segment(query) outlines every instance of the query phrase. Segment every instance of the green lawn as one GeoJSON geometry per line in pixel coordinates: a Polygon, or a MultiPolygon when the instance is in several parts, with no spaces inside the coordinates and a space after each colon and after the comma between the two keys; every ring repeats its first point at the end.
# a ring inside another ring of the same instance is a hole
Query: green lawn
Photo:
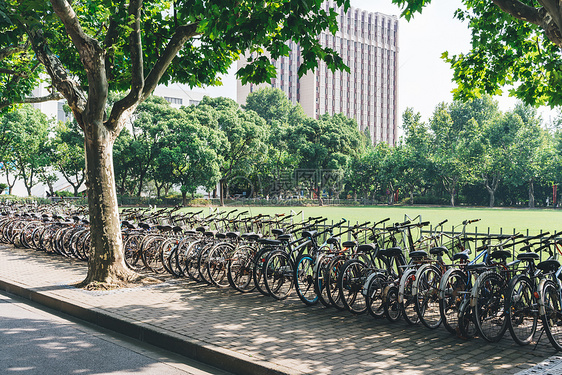
{"type": "MultiPolygon", "coordinates": [[[[352,223],[369,221],[373,222],[389,217],[392,222],[403,222],[407,214],[411,219],[420,214],[423,221],[430,221],[433,225],[448,218],[445,228],[450,230],[450,226],[458,224],[467,219],[482,219],[466,228],[470,233],[478,228],[478,232],[487,232],[489,227],[490,233],[499,233],[501,227],[504,233],[512,233],[516,231],[525,234],[535,234],[541,231],[548,231],[552,233],[557,230],[562,232],[562,209],[557,210],[551,209],[541,209],[473,208],[466,208],[403,206],[371,206],[369,207],[248,207],[243,208],[237,207],[238,211],[249,210],[253,216],[260,213],[269,214],[298,212],[302,211],[305,218],[311,216],[322,216],[334,221],[344,218],[352,223]]],[[[227,207],[220,210],[228,210],[235,209],[227,207]]],[[[210,211],[207,207],[206,212],[210,211]]]]}

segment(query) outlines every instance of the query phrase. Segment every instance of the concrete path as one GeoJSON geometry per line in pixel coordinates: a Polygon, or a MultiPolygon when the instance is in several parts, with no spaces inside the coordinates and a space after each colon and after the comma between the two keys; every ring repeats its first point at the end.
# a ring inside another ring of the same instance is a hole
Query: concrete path
{"type": "Polygon", "coordinates": [[[0,292],[0,374],[42,375],[57,374],[133,374],[146,375],[155,374],[178,375],[228,375],[226,371],[219,370],[147,345],[140,342],[91,325],[70,321],[60,314],[56,315],[44,310],[45,308],[30,301],[13,298],[4,292],[0,292]]]}

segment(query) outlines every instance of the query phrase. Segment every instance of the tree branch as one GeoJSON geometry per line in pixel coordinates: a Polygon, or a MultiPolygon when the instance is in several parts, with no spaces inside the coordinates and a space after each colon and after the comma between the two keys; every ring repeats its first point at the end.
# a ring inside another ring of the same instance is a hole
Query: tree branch
{"type": "Polygon", "coordinates": [[[15,53],[22,52],[26,50],[29,46],[29,43],[24,43],[26,44],[12,46],[3,48],[4,49],[0,49],[0,61],[15,53]]]}
{"type": "Polygon", "coordinates": [[[178,27],[176,32],[172,37],[158,60],[148,75],[145,81],[145,85],[142,96],[142,100],[146,99],[156,87],[160,79],[177,54],[188,40],[199,34],[197,32],[198,23],[187,25],[185,25],[178,27]]]}
{"type": "Polygon", "coordinates": [[[55,100],[59,100],[64,98],[60,93],[56,92],[55,92],[48,95],[40,97],[31,97],[25,98],[18,102],[14,102],[6,100],[4,101],[0,101],[0,109],[7,107],[13,104],[20,103],[28,104],[39,103],[47,101],[55,100]]]}
{"type": "MultiPolygon", "coordinates": [[[[144,81],[144,87],[140,97],[137,102],[131,105],[135,105],[145,100],[151,94],[158,84],[162,76],[177,54],[188,40],[197,34],[197,24],[191,24],[178,27],[165,49],[144,81]]],[[[124,98],[114,104],[111,113],[107,122],[107,126],[111,129],[117,129],[119,119],[124,112],[132,108],[126,105],[132,104],[124,98]]]]}
{"type": "Polygon", "coordinates": [[[538,25],[542,25],[542,19],[537,8],[524,4],[517,0],[492,0],[501,10],[509,14],[518,19],[538,25]]]}
{"type": "Polygon", "coordinates": [[[501,10],[520,20],[528,22],[542,27],[549,39],[558,46],[562,48],[562,36],[561,32],[562,22],[562,17],[560,13],[560,8],[557,1],[549,0],[538,0],[541,5],[543,5],[543,8],[537,8],[524,4],[517,0],[492,0],[501,10]]]}
{"type": "Polygon", "coordinates": [[[120,123],[119,119],[125,110],[129,109],[139,103],[144,86],[144,79],[143,56],[141,36],[140,23],[142,0],[131,0],[128,8],[129,16],[133,18],[133,22],[129,39],[131,62],[131,89],[127,95],[122,99],[115,103],[113,108],[120,109],[115,114],[113,110],[106,124],[108,128],[117,131],[120,123]]]}
{"type": "Polygon", "coordinates": [[[57,56],[52,53],[48,46],[43,34],[42,30],[28,30],[27,32],[32,42],[32,46],[39,61],[44,65],[47,72],[51,79],[53,85],[65,98],[79,124],[81,124],[82,114],[86,106],[86,99],[80,87],[70,76],[57,56]]]}
{"type": "Polygon", "coordinates": [[[67,33],[71,38],[78,52],[87,75],[89,91],[88,98],[96,98],[87,101],[85,110],[83,114],[89,118],[87,123],[102,123],[105,115],[105,108],[108,92],[108,84],[105,72],[105,54],[98,41],[86,34],[83,30],[76,14],[67,0],[50,0],[54,10],[64,25],[67,33]]]}

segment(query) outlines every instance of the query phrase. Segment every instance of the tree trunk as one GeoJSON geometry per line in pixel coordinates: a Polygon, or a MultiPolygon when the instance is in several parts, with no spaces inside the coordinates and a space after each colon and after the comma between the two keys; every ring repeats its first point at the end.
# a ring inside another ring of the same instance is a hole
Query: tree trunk
{"type": "Polygon", "coordinates": [[[489,189],[488,188],[489,196],[489,206],[490,208],[494,207],[495,201],[495,192],[493,190],[489,189]]]}
{"type": "Polygon", "coordinates": [[[219,192],[220,196],[220,205],[223,206],[224,206],[224,202],[225,186],[225,182],[222,178],[219,182],[220,190],[219,192]]]}
{"type": "Polygon", "coordinates": [[[182,206],[185,207],[187,206],[187,192],[185,191],[183,191],[181,192],[182,196],[182,206]]]}
{"type": "Polygon", "coordinates": [[[529,208],[534,208],[535,206],[534,187],[534,181],[535,180],[531,179],[529,181],[529,208]]]}
{"type": "Polygon", "coordinates": [[[11,195],[12,195],[12,191],[17,179],[15,176],[14,179],[12,183],[10,183],[9,177],[9,173],[7,168],[5,169],[6,175],[6,179],[8,186],[8,194],[11,195]]]}
{"type": "Polygon", "coordinates": [[[102,124],[98,125],[91,125],[93,130],[91,135],[86,132],[85,146],[86,150],[87,180],[91,239],[91,246],[89,256],[88,275],[81,285],[100,284],[110,286],[122,285],[137,275],[126,267],[124,260],[117,197],[115,185],[112,150],[115,136],[102,124]]]}

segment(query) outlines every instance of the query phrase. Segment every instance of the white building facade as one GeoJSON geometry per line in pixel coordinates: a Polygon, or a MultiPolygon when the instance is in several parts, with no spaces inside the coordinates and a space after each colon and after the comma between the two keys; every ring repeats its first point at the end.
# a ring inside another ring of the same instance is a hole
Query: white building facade
{"type": "MultiPolygon", "coordinates": [[[[243,85],[238,80],[237,91],[237,102],[243,106],[250,93],[262,87],[270,86],[284,91],[293,104],[300,103],[307,115],[314,118],[326,113],[330,114],[341,113],[356,120],[361,131],[368,134],[373,143],[385,142],[394,146],[398,139],[398,27],[398,17],[351,8],[345,14],[342,8],[337,9],[339,30],[335,35],[324,32],[319,37],[322,45],[338,52],[346,65],[350,68],[350,72],[341,71],[331,72],[321,60],[317,69],[299,78],[297,72],[301,62],[300,48],[293,42],[289,43],[290,55],[274,61],[278,74],[269,84],[256,85],[252,84],[243,85]]],[[[336,7],[333,1],[327,1],[322,5],[327,9],[336,7]]],[[[238,61],[239,68],[246,64],[245,60],[238,61]]]]}

